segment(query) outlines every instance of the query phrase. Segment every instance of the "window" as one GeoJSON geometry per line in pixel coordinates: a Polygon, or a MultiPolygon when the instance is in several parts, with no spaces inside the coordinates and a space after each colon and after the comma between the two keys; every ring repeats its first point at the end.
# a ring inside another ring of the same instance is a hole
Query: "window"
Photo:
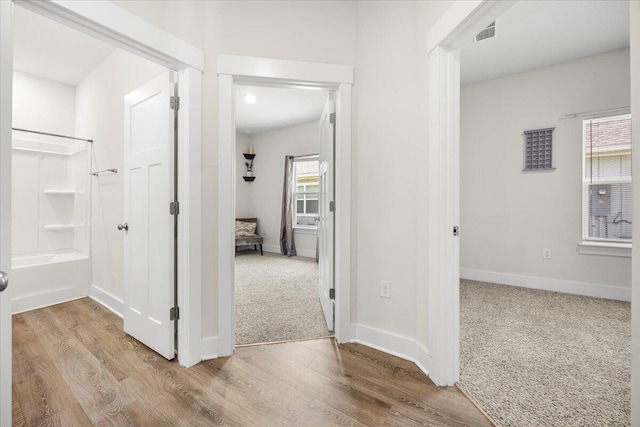
{"type": "Polygon", "coordinates": [[[583,241],[608,244],[630,244],[632,233],[632,181],[631,158],[631,115],[622,115],[611,117],[583,120],[583,241]]]}
{"type": "Polygon", "coordinates": [[[294,158],[294,171],[296,187],[295,192],[296,207],[295,210],[294,227],[299,228],[317,228],[316,220],[319,210],[319,166],[318,155],[300,157],[294,158]]]}

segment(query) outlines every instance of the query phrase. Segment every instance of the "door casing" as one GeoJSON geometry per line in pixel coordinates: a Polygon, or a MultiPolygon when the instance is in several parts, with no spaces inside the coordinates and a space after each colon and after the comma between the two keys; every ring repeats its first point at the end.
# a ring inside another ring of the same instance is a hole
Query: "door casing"
{"type": "Polygon", "coordinates": [[[218,55],[217,65],[219,81],[219,112],[218,215],[218,336],[216,353],[203,355],[205,359],[232,355],[235,347],[234,306],[235,193],[235,86],[239,84],[295,88],[319,88],[335,92],[336,112],[335,193],[335,287],[336,291],[335,337],[338,342],[348,342],[355,338],[355,327],[351,322],[351,107],[353,76],[353,66],[292,61],[228,55],[218,55]]]}

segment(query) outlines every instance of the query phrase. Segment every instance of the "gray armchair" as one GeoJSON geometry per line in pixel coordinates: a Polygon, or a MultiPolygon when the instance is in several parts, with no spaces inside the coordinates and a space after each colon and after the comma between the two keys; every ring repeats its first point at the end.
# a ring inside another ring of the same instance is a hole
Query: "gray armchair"
{"type": "Polygon", "coordinates": [[[235,249],[236,254],[239,246],[249,245],[253,245],[255,250],[257,251],[259,245],[260,255],[263,255],[263,237],[258,235],[258,223],[257,218],[236,218],[236,226],[235,249]],[[246,233],[238,230],[238,222],[251,224],[255,224],[254,233],[246,233]]]}

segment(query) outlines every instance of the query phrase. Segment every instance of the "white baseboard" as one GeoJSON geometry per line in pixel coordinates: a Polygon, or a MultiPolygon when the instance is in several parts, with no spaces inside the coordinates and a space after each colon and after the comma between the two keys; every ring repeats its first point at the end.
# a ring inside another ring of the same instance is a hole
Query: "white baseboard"
{"type": "Polygon", "coordinates": [[[58,304],[85,297],[86,295],[81,288],[73,287],[31,295],[14,298],[11,303],[12,314],[16,314],[58,304]]]}
{"type": "Polygon", "coordinates": [[[201,348],[202,360],[208,360],[218,358],[219,354],[218,353],[218,337],[205,337],[201,339],[201,348]]]}
{"type": "Polygon", "coordinates": [[[545,290],[578,295],[624,301],[631,301],[631,289],[627,288],[595,284],[540,277],[519,275],[507,273],[503,273],[472,269],[460,268],[460,278],[463,279],[487,282],[529,288],[545,290]]]}
{"type": "MultiPolygon", "coordinates": [[[[316,253],[315,249],[311,250],[310,249],[306,249],[296,248],[297,254],[299,256],[311,258],[315,259],[316,253]]],[[[281,253],[280,248],[279,246],[273,245],[263,245],[263,249],[265,252],[274,253],[281,253]]]]}
{"type": "Polygon", "coordinates": [[[431,358],[426,348],[415,340],[395,334],[366,326],[361,325],[357,325],[354,342],[358,343],[415,363],[428,377],[429,373],[428,369],[430,365],[431,358]]]}
{"type": "Polygon", "coordinates": [[[111,311],[115,314],[122,318],[124,310],[124,305],[123,300],[119,298],[114,296],[108,292],[102,289],[96,285],[91,285],[89,297],[101,304],[111,311]]]}

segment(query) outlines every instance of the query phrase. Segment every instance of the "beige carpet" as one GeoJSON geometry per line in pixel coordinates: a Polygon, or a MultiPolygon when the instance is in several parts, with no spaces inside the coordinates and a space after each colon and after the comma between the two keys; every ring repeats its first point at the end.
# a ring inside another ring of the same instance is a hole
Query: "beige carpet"
{"type": "Polygon", "coordinates": [[[248,251],[240,251],[235,258],[235,297],[236,345],[325,337],[331,335],[327,328],[317,292],[318,266],[314,259],[299,257],[287,257],[266,252],[261,257],[258,252],[248,251]]]}
{"type": "Polygon", "coordinates": [[[630,303],[507,286],[462,280],[460,286],[461,348],[461,386],[502,426],[581,426],[630,426],[630,303]]]}

